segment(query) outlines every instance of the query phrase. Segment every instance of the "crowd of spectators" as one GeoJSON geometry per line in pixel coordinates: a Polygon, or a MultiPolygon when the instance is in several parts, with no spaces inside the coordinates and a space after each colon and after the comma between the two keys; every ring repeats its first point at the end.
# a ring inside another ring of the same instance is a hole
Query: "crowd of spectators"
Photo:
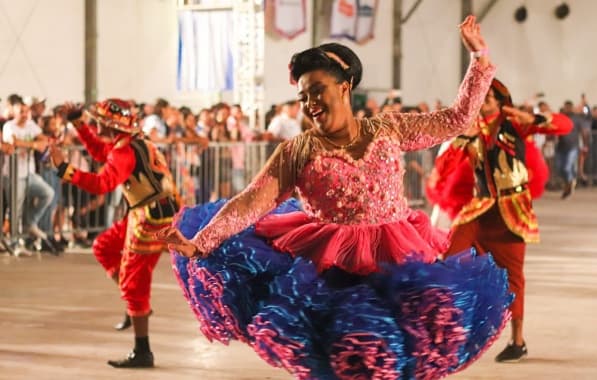
{"type": "MultiPolygon", "coordinates": [[[[89,246],[96,233],[125,211],[119,190],[106,196],[92,195],[60,182],[47,158],[48,144],[58,144],[69,151],[69,159],[82,170],[99,170],[98,164],[92,161],[79,143],[73,127],[68,123],[60,105],[47,110],[45,99],[12,94],[4,100],[0,115],[2,172],[2,217],[4,234],[13,250],[27,256],[34,249],[58,254],[69,244],[89,246]],[[70,233],[63,234],[66,224],[70,233]],[[11,212],[15,219],[8,218],[11,212]]],[[[167,100],[159,98],[153,103],[130,102],[132,112],[136,115],[145,136],[163,147],[177,179],[177,183],[187,205],[231,197],[245,187],[255,168],[246,167],[249,148],[253,142],[275,143],[290,139],[311,127],[310,121],[304,119],[297,99],[273,105],[264,117],[265,129],[251,129],[240,105],[231,105],[222,102],[196,111],[186,106],[174,107],[167,100]]],[[[561,189],[563,198],[569,197],[577,183],[587,186],[597,172],[597,150],[591,150],[593,131],[597,130],[597,106],[590,110],[584,96],[578,106],[568,100],[560,110],[570,116],[576,126],[569,135],[544,140],[538,137],[536,141],[557,175],[549,185],[552,189],[561,189]]],[[[362,106],[354,110],[357,117],[371,117],[381,112],[427,112],[443,107],[439,101],[432,107],[423,102],[415,106],[403,106],[400,96],[391,92],[381,105],[371,98],[362,106]]],[[[415,152],[403,155],[407,174],[405,185],[406,196],[414,199],[424,199],[422,184],[430,165],[424,162],[424,156],[415,152]]],[[[545,102],[534,100],[520,106],[531,112],[552,112],[545,102]]],[[[93,125],[94,121],[85,113],[86,122],[93,125]]]]}

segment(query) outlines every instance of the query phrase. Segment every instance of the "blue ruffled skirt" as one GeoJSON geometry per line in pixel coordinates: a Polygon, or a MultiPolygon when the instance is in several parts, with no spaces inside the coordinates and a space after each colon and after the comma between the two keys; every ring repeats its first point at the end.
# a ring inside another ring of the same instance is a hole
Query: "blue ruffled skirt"
{"type": "MultiPolygon", "coordinates": [[[[512,300],[505,271],[496,267],[491,255],[476,256],[473,250],[430,264],[411,262],[400,265],[387,264],[380,272],[366,276],[356,276],[335,268],[319,274],[311,261],[276,251],[250,227],[227,240],[207,257],[202,259],[188,259],[172,252],[174,270],[184,294],[200,323],[200,330],[210,341],[215,340],[226,344],[233,339],[246,342],[269,364],[286,369],[298,379],[436,379],[463,369],[484,352],[498,336],[509,318],[508,306],[512,300]]],[[[220,201],[182,210],[177,227],[189,238],[207,224],[224,203],[220,201]]],[[[278,207],[273,213],[284,213],[299,210],[298,202],[291,200],[278,207]]]]}

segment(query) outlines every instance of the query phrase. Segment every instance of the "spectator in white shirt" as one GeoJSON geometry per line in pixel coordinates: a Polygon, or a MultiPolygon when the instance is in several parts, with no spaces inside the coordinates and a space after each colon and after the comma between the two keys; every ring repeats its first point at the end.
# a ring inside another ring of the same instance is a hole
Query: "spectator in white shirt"
{"type": "Polygon", "coordinates": [[[299,110],[299,102],[296,100],[292,100],[283,104],[281,113],[273,118],[267,128],[267,135],[271,136],[273,140],[280,141],[289,140],[300,134],[302,132],[301,125],[297,117],[299,110]]]}
{"type": "MultiPolygon", "coordinates": [[[[16,172],[17,180],[17,221],[22,218],[24,202],[28,202],[23,214],[23,230],[35,238],[43,240],[49,247],[53,245],[47,241],[47,235],[37,226],[44,212],[51,203],[54,196],[54,190],[35,171],[35,165],[33,151],[45,152],[48,142],[40,127],[28,118],[29,108],[23,104],[18,104],[13,108],[14,119],[7,121],[3,127],[2,138],[4,142],[12,144],[17,150],[17,168],[16,172]]],[[[7,169],[5,164],[5,173],[7,169]]]]}
{"type": "Polygon", "coordinates": [[[142,129],[145,135],[153,142],[163,142],[166,140],[168,133],[167,127],[165,121],[168,118],[169,104],[165,99],[158,98],[153,109],[153,113],[145,117],[142,129]]]}

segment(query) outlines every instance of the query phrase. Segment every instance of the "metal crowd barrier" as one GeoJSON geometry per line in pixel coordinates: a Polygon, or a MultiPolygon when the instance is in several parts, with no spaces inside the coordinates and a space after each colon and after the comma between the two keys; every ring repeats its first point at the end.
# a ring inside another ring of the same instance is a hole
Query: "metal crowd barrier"
{"type": "Polygon", "coordinates": [[[170,164],[172,172],[180,195],[186,205],[209,202],[222,198],[230,198],[242,190],[265,164],[269,156],[273,151],[275,144],[264,142],[240,143],[210,143],[209,147],[205,149],[195,145],[176,143],[167,147],[161,146],[170,164]]]}
{"type": "Polygon", "coordinates": [[[9,176],[4,175],[4,165],[8,158],[4,153],[0,152],[0,170],[2,170],[2,178],[0,181],[0,208],[2,211],[2,223],[0,227],[0,243],[2,250],[6,251],[12,254],[13,252],[10,244],[8,240],[8,236],[5,232],[5,230],[8,226],[8,221],[6,218],[9,207],[9,200],[10,196],[8,184],[9,180],[9,176]]]}
{"type": "MultiPolygon", "coordinates": [[[[262,168],[274,150],[275,144],[264,142],[252,142],[250,143],[210,143],[209,147],[204,149],[197,145],[180,143],[160,146],[169,163],[180,195],[185,205],[193,205],[216,200],[220,198],[230,198],[242,190],[262,168]]],[[[104,230],[125,214],[126,208],[119,188],[109,194],[101,195],[90,194],[68,183],[63,183],[57,178],[55,169],[38,157],[36,164],[36,171],[54,190],[54,199],[50,206],[51,210],[40,226],[50,237],[53,232],[64,234],[68,238],[90,242],[96,234],[104,230]]],[[[17,214],[17,157],[16,153],[8,157],[0,153],[0,165],[9,159],[8,176],[3,176],[0,186],[3,196],[0,202],[3,212],[3,222],[7,216],[10,227],[9,235],[5,233],[5,227],[0,232],[0,243],[9,251],[11,243],[25,236],[20,229],[20,222],[17,214]]],[[[425,207],[424,183],[425,177],[432,167],[434,156],[432,151],[408,152],[402,157],[405,167],[404,191],[412,207],[425,207]]],[[[69,161],[76,167],[86,171],[97,172],[102,167],[90,158],[83,146],[75,145],[64,148],[69,161]]]]}
{"type": "Polygon", "coordinates": [[[592,130],[590,135],[588,147],[588,152],[586,152],[583,170],[587,178],[587,185],[592,186],[597,185],[597,130],[592,130]]]}
{"type": "MultiPolygon", "coordinates": [[[[185,204],[189,205],[193,204],[204,203],[222,198],[229,198],[242,190],[248,184],[264,165],[277,144],[262,142],[244,143],[211,143],[207,149],[201,150],[197,146],[181,144],[177,146],[171,146],[170,151],[165,154],[170,157],[171,166],[178,190],[185,204]]],[[[426,175],[432,167],[434,158],[432,150],[408,152],[403,158],[405,166],[404,189],[411,207],[423,207],[427,204],[424,192],[424,183],[426,175]]]]}

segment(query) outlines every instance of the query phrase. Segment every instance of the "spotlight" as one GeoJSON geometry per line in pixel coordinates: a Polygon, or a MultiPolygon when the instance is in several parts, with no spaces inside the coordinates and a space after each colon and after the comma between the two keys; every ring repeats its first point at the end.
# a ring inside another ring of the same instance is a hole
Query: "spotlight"
{"type": "Polygon", "coordinates": [[[559,5],[556,7],[554,12],[557,19],[562,20],[566,18],[569,14],[570,13],[570,9],[567,3],[563,2],[563,3],[559,5]]]}
{"type": "Polygon", "coordinates": [[[523,23],[526,19],[528,14],[527,9],[524,5],[519,7],[518,7],[515,12],[514,15],[515,20],[519,23],[523,23]]]}

